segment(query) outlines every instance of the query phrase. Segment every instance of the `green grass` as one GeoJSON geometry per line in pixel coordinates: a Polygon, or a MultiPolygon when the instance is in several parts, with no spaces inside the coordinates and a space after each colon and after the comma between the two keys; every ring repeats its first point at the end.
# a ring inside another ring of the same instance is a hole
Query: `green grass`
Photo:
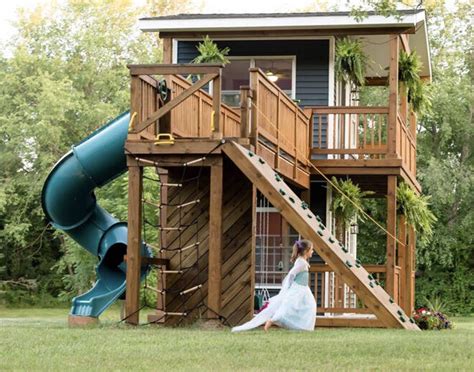
{"type": "Polygon", "coordinates": [[[218,371],[233,370],[264,370],[268,371],[287,370],[362,370],[472,370],[474,363],[472,350],[474,350],[474,318],[455,318],[456,328],[450,331],[412,332],[397,330],[367,329],[319,329],[310,333],[293,332],[276,329],[267,334],[260,330],[239,334],[231,334],[229,330],[204,330],[193,328],[177,328],[173,329],[145,326],[133,328],[117,324],[118,308],[105,312],[100,326],[84,329],[70,329],[66,326],[68,309],[0,309],[0,370],[194,370],[218,371]]]}

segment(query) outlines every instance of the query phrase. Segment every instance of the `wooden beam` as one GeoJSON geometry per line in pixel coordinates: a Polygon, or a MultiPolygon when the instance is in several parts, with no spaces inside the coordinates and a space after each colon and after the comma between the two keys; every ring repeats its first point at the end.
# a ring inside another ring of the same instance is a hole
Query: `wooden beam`
{"type": "MultiPolygon", "coordinates": [[[[159,295],[157,295],[157,310],[155,313],[158,317],[154,320],[160,323],[166,323],[166,292],[162,292],[167,289],[167,276],[165,273],[161,273],[157,279],[157,290],[159,291],[159,295]]],[[[168,206],[167,208],[169,189],[167,185],[160,185],[160,201],[162,208],[160,209],[159,220],[161,227],[167,227],[168,215],[168,206]]],[[[160,231],[158,227],[158,231],[160,242],[160,248],[167,248],[168,244],[167,240],[168,236],[168,231],[164,230],[160,231]]],[[[169,178],[168,171],[163,168],[157,168],[156,172],[159,176],[161,182],[167,184],[169,178]]],[[[164,251],[159,254],[162,259],[168,259],[167,251],[164,251]]],[[[148,322],[154,321],[148,315],[148,322]]]]}
{"type": "Polygon", "coordinates": [[[251,249],[250,256],[251,254],[250,271],[250,310],[249,308],[250,314],[254,314],[254,305],[255,287],[256,265],[256,236],[257,216],[256,212],[257,206],[257,188],[252,184],[252,200],[251,213],[252,217],[251,232],[251,249]]]}
{"type": "Polygon", "coordinates": [[[401,45],[403,49],[406,53],[410,53],[409,39],[409,35],[407,34],[400,34],[400,37],[401,45]]]}
{"type": "Polygon", "coordinates": [[[366,77],[365,80],[365,85],[368,86],[387,86],[388,84],[388,77],[366,77]]]}
{"type": "Polygon", "coordinates": [[[352,160],[344,159],[318,160],[314,159],[312,162],[318,167],[358,167],[375,168],[380,167],[384,168],[397,167],[402,167],[402,159],[356,159],[352,160]]]}
{"type": "Polygon", "coordinates": [[[316,327],[336,327],[371,328],[385,328],[384,324],[379,320],[374,317],[367,318],[353,317],[348,316],[346,317],[317,317],[316,322],[316,327]]]}
{"type": "MultiPolygon", "coordinates": [[[[397,258],[396,262],[400,268],[400,272],[399,299],[399,303],[402,308],[407,314],[411,314],[411,312],[405,310],[410,306],[407,306],[407,283],[406,279],[407,275],[407,252],[408,248],[407,241],[406,236],[407,238],[406,220],[404,215],[398,215],[398,240],[404,244],[397,243],[397,258]]],[[[410,274],[411,277],[411,271],[410,274]]]]}
{"type": "Polygon", "coordinates": [[[160,108],[144,121],[134,126],[132,133],[136,133],[140,132],[145,129],[150,125],[177,106],[182,102],[188,98],[194,93],[203,87],[217,76],[219,76],[215,74],[206,74],[202,79],[170,101],[160,108]]]}
{"type": "Polygon", "coordinates": [[[138,161],[132,156],[127,157],[127,165],[130,166],[155,167],[158,166],[165,168],[169,168],[182,167],[186,163],[192,162],[198,160],[200,160],[196,162],[186,166],[192,167],[196,167],[217,165],[221,163],[221,158],[217,155],[211,155],[198,159],[196,155],[187,155],[161,154],[163,155],[153,154],[149,155],[141,154],[138,161]]]}
{"type": "Polygon", "coordinates": [[[389,49],[390,51],[389,76],[389,103],[388,126],[387,142],[388,148],[388,157],[396,158],[397,146],[397,130],[398,96],[398,74],[399,52],[399,39],[398,35],[390,35],[389,49]]]}
{"type": "Polygon", "coordinates": [[[249,138],[250,121],[249,112],[250,114],[249,99],[251,91],[249,86],[240,86],[240,115],[241,119],[240,126],[241,132],[240,134],[241,138],[249,138]]]}
{"type": "Polygon", "coordinates": [[[406,298],[407,298],[405,311],[410,314],[414,311],[415,299],[415,275],[416,267],[415,263],[416,261],[415,257],[416,247],[416,232],[413,225],[408,225],[408,245],[406,261],[407,266],[406,267],[407,275],[405,279],[406,281],[406,298]]]}
{"type": "Polygon", "coordinates": [[[163,63],[166,64],[172,64],[172,55],[173,51],[172,49],[173,47],[172,42],[172,38],[164,38],[162,39],[163,51],[162,49],[163,57],[163,63]]]}
{"type": "Polygon", "coordinates": [[[215,148],[219,145],[220,141],[206,138],[195,138],[191,139],[176,139],[174,145],[155,145],[156,140],[148,141],[150,140],[130,141],[125,142],[125,150],[135,155],[146,155],[155,154],[159,155],[168,154],[190,154],[207,155],[213,150],[213,154],[217,154],[221,153],[221,148],[215,148]]]}
{"type": "Polygon", "coordinates": [[[255,40],[262,38],[306,37],[315,36],[334,36],[357,35],[377,35],[400,34],[404,33],[411,34],[415,34],[415,27],[406,27],[391,27],[381,28],[373,27],[348,29],[334,28],[330,28],[324,29],[320,28],[316,29],[290,30],[260,30],[238,31],[201,31],[165,32],[160,32],[161,37],[185,38],[200,39],[208,35],[212,39],[224,38],[235,39],[249,38],[255,40]]]}
{"type": "Polygon", "coordinates": [[[395,289],[395,279],[396,241],[394,237],[396,236],[396,221],[397,205],[396,200],[397,176],[387,176],[387,222],[386,229],[392,236],[387,234],[386,253],[386,282],[385,289],[389,295],[395,298],[394,287],[395,289]]]}
{"type": "Polygon", "coordinates": [[[371,106],[355,106],[351,107],[347,106],[305,106],[304,109],[312,109],[313,115],[314,113],[325,114],[349,114],[347,113],[356,114],[365,114],[363,113],[372,114],[370,113],[379,114],[385,114],[389,113],[389,107],[371,106]]]}
{"type": "Polygon", "coordinates": [[[131,75],[170,75],[181,74],[185,75],[190,74],[218,74],[219,72],[224,66],[223,64],[143,64],[139,65],[131,64],[126,66],[128,67],[131,75]]]}
{"type": "Polygon", "coordinates": [[[223,195],[223,165],[211,166],[210,189],[209,222],[209,255],[208,278],[208,318],[217,318],[221,310],[222,267],[222,245],[223,195]]]}
{"type": "Polygon", "coordinates": [[[221,101],[221,87],[222,81],[221,77],[222,73],[222,69],[220,69],[219,72],[212,82],[212,90],[213,112],[214,117],[213,120],[214,129],[212,134],[211,132],[211,137],[214,138],[221,139],[222,137],[223,131],[220,125],[221,101]]]}
{"type": "Polygon", "coordinates": [[[141,232],[142,210],[141,206],[142,192],[142,168],[134,166],[129,168],[128,173],[128,236],[127,255],[128,259],[126,277],[126,303],[125,307],[126,313],[126,322],[133,325],[138,325],[139,321],[139,294],[140,282],[141,260],[141,232]]]}

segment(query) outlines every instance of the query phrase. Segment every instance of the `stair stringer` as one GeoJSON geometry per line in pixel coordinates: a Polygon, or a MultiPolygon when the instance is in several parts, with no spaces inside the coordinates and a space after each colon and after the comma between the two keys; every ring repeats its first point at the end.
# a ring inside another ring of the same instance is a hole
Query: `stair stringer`
{"type": "Polygon", "coordinates": [[[398,305],[394,303],[384,289],[369,279],[369,273],[360,265],[356,265],[351,256],[343,250],[335,237],[331,235],[322,223],[318,222],[315,215],[307,208],[303,209],[303,203],[295,193],[288,187],[280,176],[261,158],[235,142],[230,142],[223,145],[223,151],[272,204],[291,225],[304,237],[314,242],[314,248],[318,254],[331,268],[357,295],[384,325],[389,328],[402,328],[412,330],[419,330],[416,324],[412,322],[398,305]],[[351,268],[345,263],[350,263],[351,268]]]}

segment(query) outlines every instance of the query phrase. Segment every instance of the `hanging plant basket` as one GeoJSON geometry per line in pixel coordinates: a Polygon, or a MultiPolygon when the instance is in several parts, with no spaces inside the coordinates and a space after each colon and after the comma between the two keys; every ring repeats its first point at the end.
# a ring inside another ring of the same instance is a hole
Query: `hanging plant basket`
{"type": "Polygon", "coordinates": [[[365,82],[365,75],[367,64],[367,57],[363,51],[362,44],[359,40],[353,40],[346,37],[338,40],[336,43],[335,68],[336,75],[339,80],[354,84],[357,87],[363,86],[365,82]]]}
{"type": "Polygon", "coordinates": [[[407,224],[413,225],[421,242],[425,243],[429,242],[433,233],[432,227],[437,220],[437,218],[429,208],[429,201],[430,197],[428,196],[417,195],[406,183],[402,182],[397,188],[397,192],[396,196],[397,200],[397,213],[405,215],[407,224]]]}
{"type": "Polygon", "coordinates": [[[431,104],[431,98],[426,85],[419,76],[422,66],[422,64],[420,59],[416,52],[408,53],[401,51],[399,61],[399,87],[407,96],[408,101],[413,111],[419,113],[424,113],[430,110],[431,104]]]}

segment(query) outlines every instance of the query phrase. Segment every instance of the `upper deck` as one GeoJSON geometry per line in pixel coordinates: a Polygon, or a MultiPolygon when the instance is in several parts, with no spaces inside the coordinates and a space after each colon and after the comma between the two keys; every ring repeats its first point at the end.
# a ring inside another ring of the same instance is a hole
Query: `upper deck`
{"type": "Polygon", "coordinates": [[[132,113],[135,117],[126,148],[149,153],[206,153],[222,138],[231,138],[242,143],[254,146],[256,152],[286,178],[299,187],[308,188],[311,174],[348,175],[359,177],[394,175],[401,177],[420,192],[420,187],[416,179],[416,115],[410,111],[406,96],[398,93],[398,59],[400,50],[409,50],[406,34],[392,36],[390,43],[390,64],[387,79],[367,80],[371,84],[389,85],[389,98],[386,106],[300,106],[258,68],[249,68],[249,85],[240,88],[240,107],[231,107],[221,102],[222,65],[196,64],[175,64],[133,65],[129,66],[132,79],[131,88],[132,113]],[[158,134],[171,134],[180,146],[155,146],[155,139],[158,134]],[[159,79],[166,80],[169,97],[160,96],[159,79]],[[187,78],[191,75],[199,75],[201,79],[193,83],[187,78]]]}

